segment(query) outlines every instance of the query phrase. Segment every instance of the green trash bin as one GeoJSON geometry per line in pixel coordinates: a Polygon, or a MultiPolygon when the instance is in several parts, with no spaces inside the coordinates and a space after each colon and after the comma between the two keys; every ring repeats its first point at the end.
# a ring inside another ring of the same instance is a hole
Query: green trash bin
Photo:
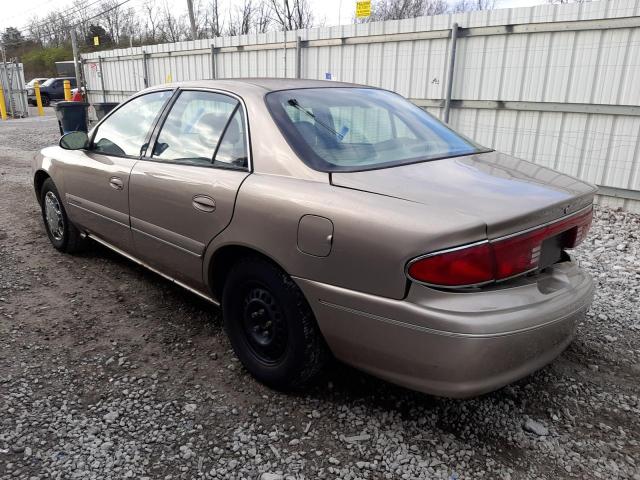
{"type": "Polygon", "coordinates": [[[89,104],[85,102],[62,101],[55,104],[55,109],[61,135],[75,131],[82,131],[87,132],[88,119],[87,112],[89,104]]]}

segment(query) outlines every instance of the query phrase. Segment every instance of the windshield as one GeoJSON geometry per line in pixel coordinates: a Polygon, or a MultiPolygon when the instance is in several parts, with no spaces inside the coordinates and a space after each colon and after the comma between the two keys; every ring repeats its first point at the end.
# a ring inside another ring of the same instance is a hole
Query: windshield
{"type": "Polygon", "coordinates": [[[380,168],[410,163],[471,154],[486,150],[452,130],[431,115],[400,96],[389,91],[367,88],[334,88],[284,90],[268,94],[266,99],[273,117],[288,141],[306,164],[319,171],[353,171],[380,168]]]}

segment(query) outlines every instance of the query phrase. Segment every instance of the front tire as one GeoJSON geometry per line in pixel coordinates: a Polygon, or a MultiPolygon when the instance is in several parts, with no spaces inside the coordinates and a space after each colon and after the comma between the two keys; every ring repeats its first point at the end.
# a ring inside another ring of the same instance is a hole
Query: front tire
{"type": "Polygon", "coordinates": [[[222,308],[224,325],[235,353],[248,371],[262,383],[279,390],[290,390],[305,386],[319,373],[329,357],[328,350],[309,305],[298,287],[286,273],[268,260],[258,257],[241,259],[232,269],[226,280],[222,297],[222,308]]]}
{"type": "Polygon", "coordinates": [[[84,245],[84,241],[76,227],[69,220],[54,182],[49,178],[43,184],[40,197],[41,201],[41,208],[45,229],[52,244],[57,250],[67,253],[73,253],[81,250],[84,245]]]}
{"type": "Polygon", "coordinates": [[[50,99],[48,95],[46,94],[41,94],[41,102],[43,106],[44,107],[48,107],[50,104],[50,99]]]}

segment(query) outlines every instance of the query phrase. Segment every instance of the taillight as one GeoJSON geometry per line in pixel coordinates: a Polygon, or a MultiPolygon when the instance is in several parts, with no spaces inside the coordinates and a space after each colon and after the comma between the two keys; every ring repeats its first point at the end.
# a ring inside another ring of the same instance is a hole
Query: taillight
{"type": "Polygon", "coordinates": [[[496,240],[486,241],[431,254],[418,258],[410,263],[407,272],[411,279],[434,286],[455,287],[477,285],[510,278],[537,269],[544,240],[560,235],[559,242],[561,248],[574,248],[585,239],[592,221],[592,210],[590,207],[587,211],[547,225],[496,240]]]}

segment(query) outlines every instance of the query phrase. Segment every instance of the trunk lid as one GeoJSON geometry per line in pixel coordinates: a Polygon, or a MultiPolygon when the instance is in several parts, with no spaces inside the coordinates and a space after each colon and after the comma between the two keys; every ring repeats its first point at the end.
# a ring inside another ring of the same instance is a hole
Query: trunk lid
{"type": "Polygon", "coordinates": [[[592,185],[560,172],[497,152],[489,152],[480,154],[418,163],[370,171],[331,173],[331,182],[335,186],[365,191],[415,202],[446,211],[474,216],[486,223],[488,239],[497,238],[543,224],[573,213],[592,203],[596,188],[592,185]]]}

